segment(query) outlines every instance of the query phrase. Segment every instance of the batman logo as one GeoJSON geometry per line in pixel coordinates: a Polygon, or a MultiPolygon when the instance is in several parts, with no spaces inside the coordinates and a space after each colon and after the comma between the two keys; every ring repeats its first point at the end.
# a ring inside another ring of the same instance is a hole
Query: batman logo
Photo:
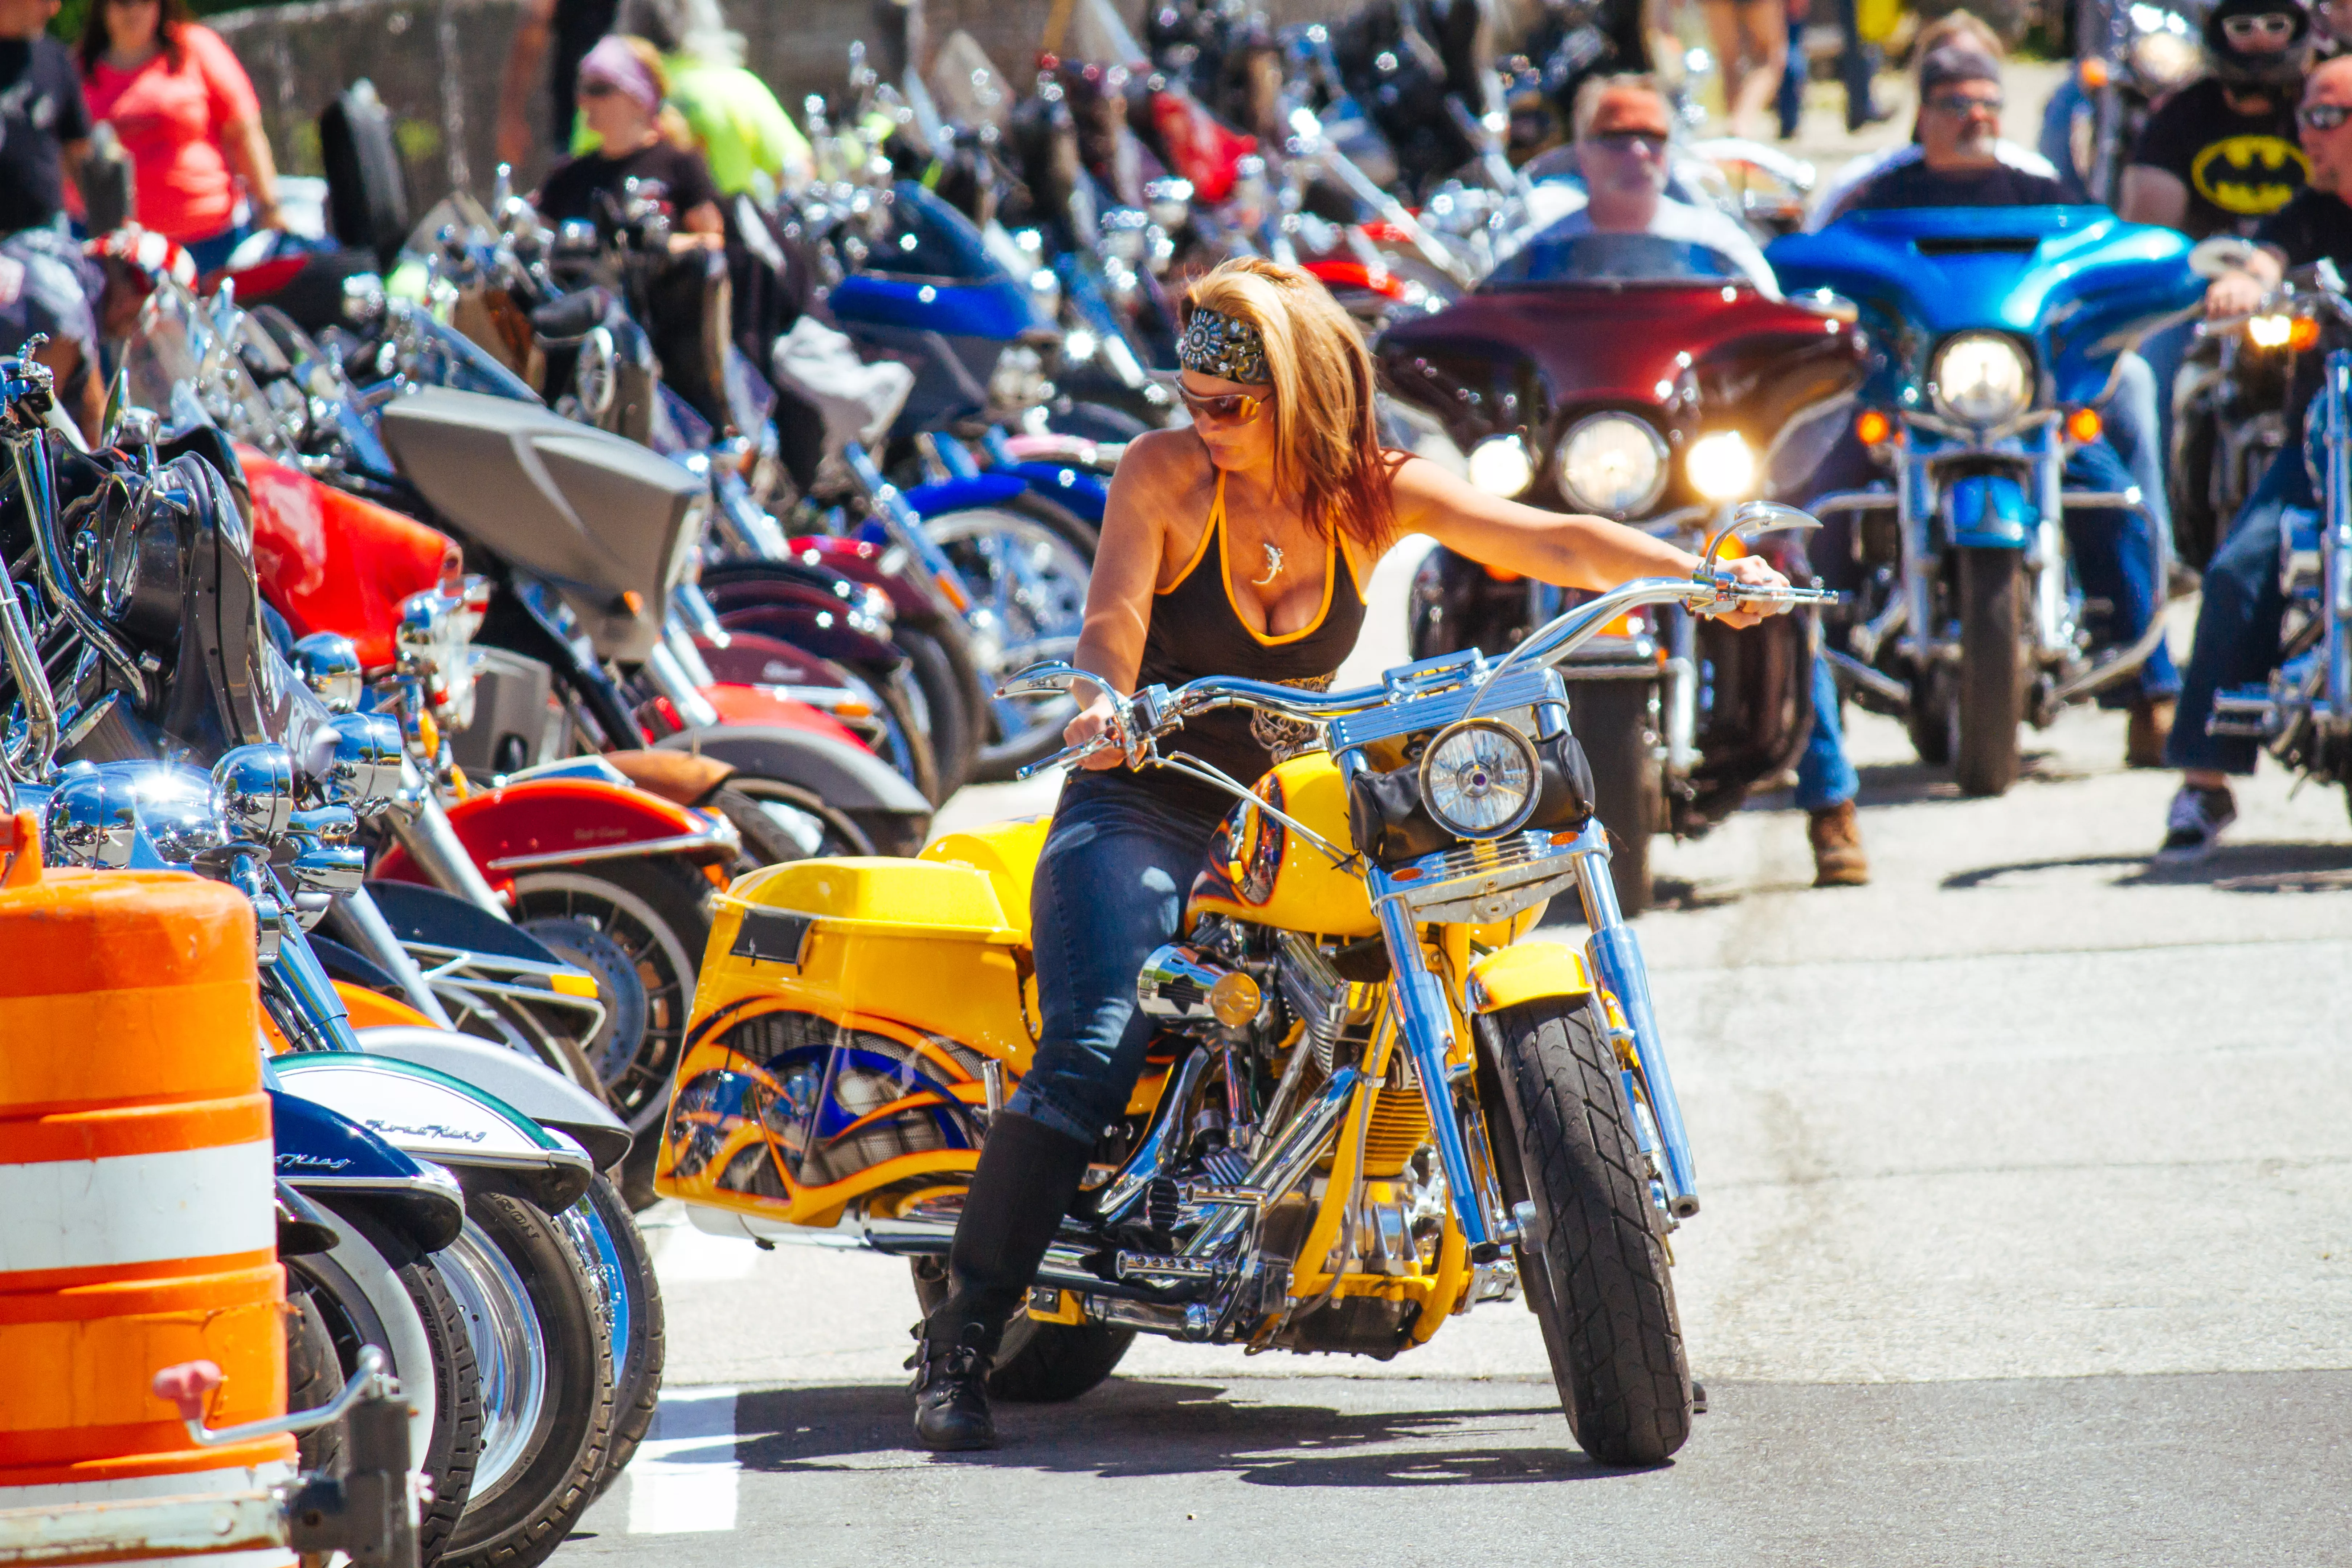
{"type": "Polygon", "coordinates": [[[2208,144],[2196,154],[2191,165],[2191,184],[2200,195],[2224,212],[2242,216],[2263,216],[2285,205],[2305,184],[2310,165],[2302,151],[2291,141],[2264,133],[2230,136],[2208,144]]]}

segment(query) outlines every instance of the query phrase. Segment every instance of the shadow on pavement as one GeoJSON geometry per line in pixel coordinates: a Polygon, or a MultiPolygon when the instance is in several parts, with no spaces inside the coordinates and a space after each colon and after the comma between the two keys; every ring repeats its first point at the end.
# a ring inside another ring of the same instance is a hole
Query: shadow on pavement
{"type": "Polygon", "coordinates": [[[1940,885],[1948,891],[1977,889],[2043,872],[2115,868],[2128,872],[2111,879],[2114,887],[2204,886],[2221,891],[2246,893],[2306,893],[2352,890],[2352,843],[2258,843],[2223,845],[2202,861],[2183,865],[2157,865],[2147,856],[2097,856],[2022,861],[1975,868],[1948,876],[1940,885]]]}
{"type": "MultiPolygon", "coordinates": [[[[1404,1412],[1348,1412],[1306,1404],[1232,1404],[1221,1385],[1117,1378],[1078,1400],[1061,1405],[998,1405],[998,1448],[942,1458],[938,1461],[1120,1479],[1224,1473],[1249,1484],[1291,1488],[1433,1487],[1600,1479],[1634,1473],[1598,1466],[1578,1451],[1556,1404],[1404,1412]],[[1448,1437],[1474,1437],[1472,1446],[1447,1447],[1448,1437]],[[1528,1447],[1508,1446],[1522,1432],[1528,1447]]],[[[872,1468],[876,1461],[921,1458],[910,1436],[912,1403],[904,1387],[893,1384],[749,1392],[738,1397],[735,1456],[747,1471],[797,1472],[872,1468]]]]}

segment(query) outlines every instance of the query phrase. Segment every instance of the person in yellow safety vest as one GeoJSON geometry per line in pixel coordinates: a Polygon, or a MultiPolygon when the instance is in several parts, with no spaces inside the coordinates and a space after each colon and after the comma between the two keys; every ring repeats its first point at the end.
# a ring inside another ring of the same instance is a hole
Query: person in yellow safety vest
{"type": "Polygon", "coordinates": [[[814,171],[810,145],[766,84],[741,65],[742,37],[727,28],[716,0],[620,0],[614,30],[647,38],[660,52],[670,80],[670,100],[691,129],[721,195],[730,197],[750,191],[758,200],[808,182],[814,171]]]}

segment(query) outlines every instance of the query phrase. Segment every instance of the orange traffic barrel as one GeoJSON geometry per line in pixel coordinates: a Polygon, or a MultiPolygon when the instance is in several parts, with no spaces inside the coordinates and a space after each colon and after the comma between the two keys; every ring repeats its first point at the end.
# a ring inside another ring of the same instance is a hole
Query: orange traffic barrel
{"type": "Polygon", "coordinates": [[[290,1436],[200,1448],[150,1383],[163,1367],[205,1359],[226,1373],[205,1418],[215,1428],[285,1413],[284,1277],[276,1257],[272,1132],[258,1050],[254,914],[234,889],[184,873],[27,869],[18,859],[0,884],[0,1509],[251,1489],[290,1478],[297,1450],[290,1436]]]}

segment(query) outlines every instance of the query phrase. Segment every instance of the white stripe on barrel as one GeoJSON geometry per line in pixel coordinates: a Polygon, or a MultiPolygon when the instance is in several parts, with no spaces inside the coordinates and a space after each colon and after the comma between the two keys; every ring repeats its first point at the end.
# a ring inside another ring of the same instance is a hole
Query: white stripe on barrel
{"type": "Polygon", "coordinates": [[[100,1159],[0,1165],[0,1215],[14,1216],[0,1227],[0,1274],[210,1258],[268,1250],[275,1246],[273,1149],[268,1142],[258,1142],[100,1159]]]}

